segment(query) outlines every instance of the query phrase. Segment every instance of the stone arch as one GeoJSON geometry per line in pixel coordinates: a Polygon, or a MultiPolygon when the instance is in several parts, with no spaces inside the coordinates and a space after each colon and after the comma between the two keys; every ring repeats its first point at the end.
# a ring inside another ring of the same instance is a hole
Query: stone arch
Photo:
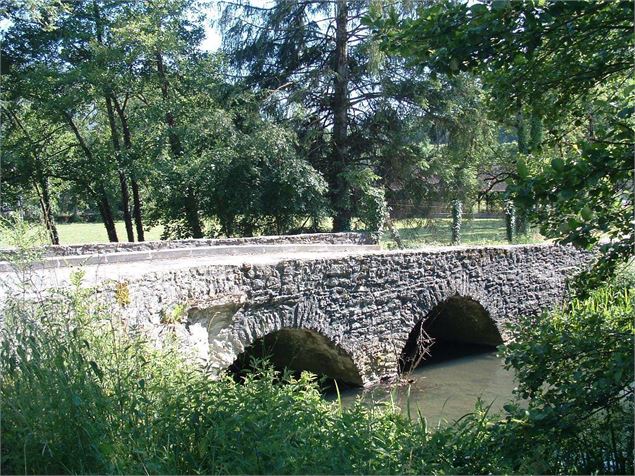
{"type": "Polygon", "coordinates": [[[402,373],[411,369],[433,352],[434,343],[439,340],[449,342],[475,344],[494,347],[503,343],[503,337],[496,323],[491,314],[480,302],[473,298],[455,293],[441,300],[428,311],[422,319],[417,322],[408,337],[399,357],[399,372],[402,373]]]}
{"type": "Polygon", "coordinates": [[[342,382],[355,385],[363,385],[362,376],[351,354],[320,332],[312,329],[283,327],[256,339],[237,356],[233,366],[238,362],[242,365],[251,357],[267,357],[277,369],[287,368],[291,370],[300,371],[306,370],[318,374],[324,375],[342,382]]]}
{"type": "Polygon", "coordinates": [[[273,352],[272,359],[281,367],[285,366],[295,370],[307,370],[326,375],[356,385],[365,383],[366,356],[346,338],[346,323],[330,319],[314,297],[306,297],[292,304],[285,302],[272,305],[268,302],[254,305],[244,304],[224,314],[221,319],[215,313],[211,319],[209,309],[202,312],[207,320],[200,321],[200,312],[198,317],[201,327],[206,329],[207,367],[213,374],[219,374],[228,369],[245,353],[263,349],[263,345],[273,352]]]}

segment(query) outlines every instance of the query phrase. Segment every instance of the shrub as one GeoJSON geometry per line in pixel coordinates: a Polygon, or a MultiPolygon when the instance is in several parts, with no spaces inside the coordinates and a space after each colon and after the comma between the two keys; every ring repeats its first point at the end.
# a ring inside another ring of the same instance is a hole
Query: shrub
{"type": "Polygon", "coordinates": [[[512,342],[503,349],[506,365],[516,371],[518,381],[517,396],[528,401],[527,409],[509,404],[505,439],[509,448],[514,447],[517,455],[523,454],[521,471],[544,473],[558,473],[562,472],[631,474],[633,470],[633,363],[634,343],[633,318],[635,307],[635,289],[632,285],[632,277],[621,276],[616,281],[594,291],[585,299],[574,299],[561,310],[538,318],[526,318],[511,326],[512,342]]]}

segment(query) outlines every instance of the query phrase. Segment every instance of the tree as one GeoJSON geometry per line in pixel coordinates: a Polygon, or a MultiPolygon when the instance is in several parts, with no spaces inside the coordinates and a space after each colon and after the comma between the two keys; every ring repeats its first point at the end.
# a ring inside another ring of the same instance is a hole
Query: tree
{"type": "MultiPolygon", "coordinates": [[[[106,2],[86,0],[51,9],[47,1],[13,6],[9,11],[12,22],[5,39],[12,46],[4,53],[11,80],[17,82],[13,89],[15,101],[29,101],[32,107],[47,111],[49,121],[64,123],[75,138],[77,153],[88,163],[101,162],[104,167],[114,170],[119,183],[121,208],[129,241],[134,241],[133,218],[138,240],[144,240],[140,176],[146,175],[142,166],[151,163],[142,147],[133,141],[141,141],[135,130],[140,130],[130,120],[146,124],[153,111],[146,111],[159,106],[145,100],[151,87],[162,94],[158,97],[166,111],[163,116],[170,124],[168,130],[173,151],[178,147],[174,116],[169,110],[169,65],[178,60],[176,53],[196,48],[202,36],[200,24],[193,28],[185,17],[194,11],[192,1],[172,0],[148,4],[128,1],[106,2]],[[162,21],[171,26],[162,30],[162,21]]],[[[87,187],[98,195],[98,206],[111,240],[117,241],[112,208],[106,197],[110,184],[105,172],[80,177],[74,161],[63,174],[64,178],[76,183],[94,180],[103,183],[87,187]]],[[[186,209],[191,225],[190,236],[202,237],[202,233],[195,202],[186,209]]]]}
{"type": "Polygon", "coordinates": [[[53,213],[53,202],[50,191],[50,182],[52,174],[52,160],[55,156],[65,153],[71,147],[68,142],[60,141],[57,134],[60,126],[51,125],[37,116],[33,111],[25,110],[20,111],[6,106],[2,110],[3,119],[2,124],[3,148],[3,191],[6,195],[6,184],[22,192],[31,188],[35,193],[40,206],[42,216],[51,244],[59,244],[59,237],[53,213]]]}
{"type": "MultiPolygon", "coordinates": [[[[265,8],[243,1],[227,3],[223,12],[224,48],[234,70],[248,86],[272,95],[268,111],[272,116],[293,123],[301,141],[300,145],[312,164],[327,177],[334,218],[333,229],[338,232],[350,228],[353,215],[364,215],[366,206],[379,206],[377,199],[383,192],[376,189],[385,187],[385,178],[379,174],[382,162],[392,160],[399,151],[382,148],[388,135],[395,145],[400,125],[426,113],[421,97],[426,91],[427,76],[422,72],[405,68],[402,61],[378,55],[368,29],[360,20],[374,5],[359,1],[312,1],[277,1],[265,8]]],[[[421,142],[422,136],[409,135],[409,139],[421,142]]],[[[401,154],[404,159],[417,160],[410,154],[401,154]]],[[[413,145],[401,143],[403,148],[413,145]]]]}
{"type": "Polygon", "coordinates": [[[165,0],[152,2],[87,0],[54,6],[49,1],[10,4],[11,23],[5,37],[7,44],[3,82],[3,111],[10,120],[3,126],[11,135],[11,176],[5,175],[15,189],[40,191],[45,222],[52,222],[47,187],[49,178],[80,197],[91,197],[101,214],[111,242],[118,239],[115,227],[116,208],[120,208],[129,241],[143,240],[143,223],[164,225],[165,237],[195,238],[222,233],[229,235],[267,232],[286,233],[311,221],[314,228],[324,214],[325,187],[322,176],[301,157],[295,133],[271,121],[262,108],[263,95],[225,82],[221,59],[197,48],[203,38],[202,17],[197,0],[165,0]],[[29,139],[39,129],[57,149],[44,153],[39,135],[29,139]]]}
{"type": "Polygon", "coordinates": [[[632,147],[633,143],[632,93],[632,1],[569,2],[537,1],[520,2],[494,1],[470,5],[446,1],[421,10],[417,18],[400,19],[397,13],[369,17],[367,23],[375,29],[386,51],[398,53],[433,70],[455,74],[461,71],[470,71],[479,75],[489,93],[491,110],[502,123],[515,116],[520,156],[514,177],[516,202],[529,212],[543,234],[561,241],[591,248],[607,237],[609,242],[600,246],[604,253],[597,269],[604,275],[613,271],[617,264],[631,258],[633,191],[632,147]],[[526,122],[532,124],[527,132],[526,122]]]}
{"type": "Polygon", "coordinates": [[[6,41],[10,46],[4,51],[8,67],[8,77],[12,82],[13,99],[19,102],[28,101],[31,107],[45,114],[50,122],[64,124],[75,138],[77,151],[87,167],[94,168],[101,162],[102,176],[76,176],[78,170],[73,168],[61,171],[64,176],[79,183],[84,183],[84,187],[90,194],[94,195],[111,241],[117,241],[113,212],[106,191],[109,187],[106,169],[112,164],[119,180],[123,212],[129,241],[134,241],[130,211],[127,173],[122,159],[120,142],[113,105],[117,100],[113,91],[113,85],[109,80],[109,50],[105,44],[109,35],[109,23],[105,21],[100,3],[87,1],[61,7],[55,11],[55,15],[50,15],[45,4],[37,5],[34,12],[27,4],[23,8],[15,7],[11,12],[12,25],[6,34],[6,41]],[[103,118],[98,112],[106,113],[112,150],[107,150],[103,141],[107,129],[101,127],[103,118]]]}

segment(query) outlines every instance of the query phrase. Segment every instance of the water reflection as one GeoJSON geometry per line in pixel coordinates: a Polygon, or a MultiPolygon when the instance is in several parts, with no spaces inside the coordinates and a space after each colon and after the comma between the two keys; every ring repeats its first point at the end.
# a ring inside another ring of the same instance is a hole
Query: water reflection
{"type": "MultiPolygon", "coordinates": [[[[451,422],[472,411],[479,397],[487,405],[493,402],[491,409],[495,412],[501,410],[504,403],[510,400],[515,384],[513,372],[504,369],[502,360],[496,356],[495,348],[488,346],[436,342],[431,357],[410,375],[413,381],[410,385],[395,387],[380,387],[365,391],[351,388],[342,391],[342,401],[344,406],[351,406],[359,395],[368,403],[390,400],[390,394],[392,389],[393,398],[402,411],[406,412],[408,391],[409,386],[411,415],[416,418],[418,408],[428,421],[428,425],[436,425],[444,421],[451,422]]],[[[332,394],[327,398],[334,399],[332,394]]]]}

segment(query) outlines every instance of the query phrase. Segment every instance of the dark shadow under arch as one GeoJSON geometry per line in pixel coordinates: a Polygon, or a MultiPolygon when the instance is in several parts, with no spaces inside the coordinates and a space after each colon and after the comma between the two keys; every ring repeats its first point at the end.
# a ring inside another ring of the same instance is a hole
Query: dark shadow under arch
{"type": "Polygon", "coordinates": [[[267,358],[276,368],[281,370],[285,368],[296,371],[307,370],[319,375],[323,375],[348,384],[357,385],[363,384],[360,374],[350,355],[339,346],[323,335],[315,331],[305,329],[289,328],[283,328],[258,339],[242,352],[230,368],[231,373],[238,374],[244,369],[249,367],[253,357],[260,358],[267,358]]]}
{"type": "Polygon", "coordinates": [[[495,323],[482,305],[471,298],[455,295],[436,305],[414,328],[410,333],[399,359],[399,373],[405,373],[415,368],[434,352],[435,345],[438,346],[441,342],[445,344],[472,344],[492,348],[503,343],[502,337],[495,323]]]}

